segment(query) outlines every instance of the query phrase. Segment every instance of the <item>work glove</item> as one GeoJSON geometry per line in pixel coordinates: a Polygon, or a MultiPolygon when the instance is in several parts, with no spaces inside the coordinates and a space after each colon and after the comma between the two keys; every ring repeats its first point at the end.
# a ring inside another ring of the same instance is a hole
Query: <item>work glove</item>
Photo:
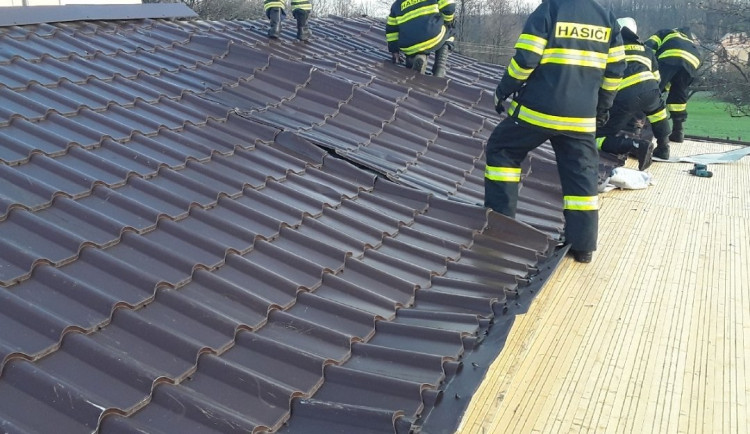
{"type": "Polygon", "coordinates": [[[597,112],[596,119],[596,124],[597,128],[601,128],[602,127],[608,122],[610,116],[608,110],[601,110],[597,112]]]}
{"type": "Polygon", "coordinates": [[[495,110],[498,114],[502,114],[505,110],[504,106],[501,103],[507,99],[507,95],[501,98],[499,97],[495,91],[494,98],[495,110]]]}
{"type": "Polygon", "coordinates": [[[456,22],[456,20],[455,19],[448,22],[444,22],[445,27],[449,29],[451,29],[455,28],[456,22]]]}
{"type": "Polygon", "coordinates": [[[393,52],[391,53],[392,57],[392,63],[397,64],[403,63],[404,61],[404,59],[401,53],[399,52],[393,52]]]}

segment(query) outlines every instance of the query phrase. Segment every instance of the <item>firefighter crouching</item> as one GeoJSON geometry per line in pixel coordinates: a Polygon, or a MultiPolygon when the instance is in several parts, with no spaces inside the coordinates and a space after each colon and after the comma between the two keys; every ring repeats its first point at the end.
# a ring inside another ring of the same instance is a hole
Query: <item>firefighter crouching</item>
{"type": "Polygon", "coordinates": [[[447,59],[452,48],[455,37],[454,25],[455,0],[397,0],[392,4],[386,24],[386,41],[394,63],[400,63],[402,52],[406,57],[406,66],[424,74],[427,64],[427,55],[434,52],[435,56],[431,74],[438,77],[445,77],[446,71],[447,59]]]}
{"type": "Polygon", "coordinates": [[[669,149],[670,128],[666,106],[659,87],[659,70],[654,51],[642,44],[637,35],[637,24],[632,17],[618,19],[623,40],[627,65],[623,79],[620,84],[613,105],[609,111],[609,118],[604,125],[597,125],[597,145],[600,150],[615,154],[625,154],[632,153],[637,156],[640,170],[645,170],[650,166],[653,146],[650,140],[639,140],[617,135],[634,118],[640,118],[644,113],[651,124],[658,147],[669,149]]]}
{"type": "MultiPolygon", "coordinates": [[[[291,0],[292,13],[297,22],[297,38],[302,41],[307,41],[312,34],[308,26],[308,22],[309,16],[312,10],[312,4],[310,0],[291,0]]],[[[285,0],[264,0],[264,9],[270,21],[268,32],[269,37],[275,39],[280,38],[281,25],[282,17],[286,17],[285,6],[285,0]]]]}
{"type": "MultiPolygon", "coordinates": [[[[684,139],[683,124],[687,118],[688,89],[693,80],[700,65],[699,53],[692,39],[689,29],[685,28],[678,29],[665,29],[659,31],[648,39],[644,44],[654,50],[658,59],[661,78],[660,88],[662,92],[668,91],[667,102],[667,107],[672,120],[672,132],[669,138],[672,142],[682,143],[684,139]]],[[[665,159],[669,159],[669,146],[665,147],[657,147],[654,152],[654,156],[665,159]]]]}
{"type": "Polygon", "coordinates": [[[595,141],[596,117],[603,117],[611,106],[626,66],[622,41],[614,15],[592,0],[545,0],[529,17],[515,46],[516,51],[495,92],[496,110],[501,114],[504,110],[502,103],[508,96],[514,95],[507,116],[496,128],[487,141],[485,183],[485,206],[513,218],[516,212],[522,161],[530,151],[549,139],[555,152],[562,187],[565,222],[565,241],[571,245],[571,252],[577,262],[590,262],[597,243],[598,231],[598,153],[595,141]]]}

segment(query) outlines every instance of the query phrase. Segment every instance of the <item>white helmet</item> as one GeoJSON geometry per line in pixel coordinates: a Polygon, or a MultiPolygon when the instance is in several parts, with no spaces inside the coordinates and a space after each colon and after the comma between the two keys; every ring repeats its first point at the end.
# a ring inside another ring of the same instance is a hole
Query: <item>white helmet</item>
{"type": "Polygon", "coordinates": [[[623,17],[625,18],[621,18],[617,19],[617,23],[619,24],[621,28],[627,28],[635,34],[637,35],[637,26],[636,22],[633,18],[629,17],[623,17]]]}

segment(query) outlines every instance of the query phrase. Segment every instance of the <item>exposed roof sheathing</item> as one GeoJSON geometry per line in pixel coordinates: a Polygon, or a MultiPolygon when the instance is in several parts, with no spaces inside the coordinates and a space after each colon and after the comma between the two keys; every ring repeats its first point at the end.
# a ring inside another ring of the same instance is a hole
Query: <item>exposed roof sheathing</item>
{"type": "Polygon", "coordinates": [[[313,21],[314,39],[308,45],[296,42],[288,25],[280,41],[267,41],[264,22],[134,20],[103,22],[84,21],[0,28],[0,256],[0,425],[5,432],[143,431],[148,432],[254,432],[279,430],[293,411],[321,432],[357,425],[356,432],[405,431],[440,400],[440,386],[459,372],[462,355],[480,342],[493,317],[506,307],[506,294],[516,295],[552,252],[562,229],[561,203],[552,149],[540,147],[525,163],[518,222],[483,209],[483,145],[498,119],[492,107],[492,91],[503,69],[454,54],[448,79],[420,76],[387,62],[382,23],[373,20],[328,18],[313,21]]]}

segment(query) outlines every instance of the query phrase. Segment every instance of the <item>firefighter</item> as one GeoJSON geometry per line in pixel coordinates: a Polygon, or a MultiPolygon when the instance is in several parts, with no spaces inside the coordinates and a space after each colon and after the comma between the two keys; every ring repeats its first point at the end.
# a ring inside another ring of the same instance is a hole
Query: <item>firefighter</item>
{"type": "MultiPolygon", "coordinates": [[[[699,53],[694,43],[688,28],[679,28],[677,29],[664,29],[651,36],[644,44],[656,52],[661,77],[660,88],[661,92],[668,91],[667,102],[667,107],[672,120],[672,132],[669,137],[670,141],[680,143],[684,140],[683,125],[687,118],[688,89],[693,80],[700,65],[699,53]]],[[[669,146],[658,146],[654,152],[654,156],[665,159],[669,159],[669,146]]]]}
{"type": "Polygon", "coordinates": [[[392,4],[386,24],[386,41],[394,63],[401,63],[401,52],[406,56],[405,62],[407,67],[417,70],[420,74],[424,74],[427,64],[427,56],[434,51],[435,55],[431,74],[438,77],[444,77],[446,73],[447,58],[452,50],[455,37],[455,22],[454,18],[455,8],[455,0],[397,0],[392,4]]]}
{"type": "Polygon", "coordinates": [[[529,17],[515,46],[516,51],[495,92],[496,111],[501,115],[504,110],[503,101],[513,94],[507,117],[495,128],[487,142],[485,182],[485,205],[510,217],[515,217],[522,163],[527,153],[549,139],[555,152],[562,187],[565,222],[565,242],[570,244],[570,251],[576,261],[586,263],[591,261],[597,243],[598,229],[598,155],[595,141],[596,119],[605,117],[612,104],[626,66],[621,36],[614,15],[593,0],[544,0],[529,17]]]}
{"type": "Polygon", "coordinates": [[[623,40],[627,65],[612,107],[609,112],[609,118],[604,125],[597,125],[597,145],[600,150],[615,154],[634,154],[638,157],[639,170],[645,170],[650,166],[653,149],[653,143],[649,140],[632,139],[617,135],[634,118],[641,118],[644,113],[650,122],[658,146],[669,148],[670,127],[665,103],[659,87],[659,70],[654,51],[642,44],[637,35],[637,24],[631,17],[617,19],[623,40]]]}
{"type": "MultiPolygon", "coordinates": [[[[292,13],[297,22],[297,38],[302,41],[307,41],[312,34],[309,28],[308,23],[309,16],[312,10],[312,4],[310,0],[291,0],[292,13]]],[[[285,0],[264,0],[264,9],[270,21],[268,32],[269,37],[275,39],[280,37],[282,17],[286,17],[285,6],[285,0]]]]}

